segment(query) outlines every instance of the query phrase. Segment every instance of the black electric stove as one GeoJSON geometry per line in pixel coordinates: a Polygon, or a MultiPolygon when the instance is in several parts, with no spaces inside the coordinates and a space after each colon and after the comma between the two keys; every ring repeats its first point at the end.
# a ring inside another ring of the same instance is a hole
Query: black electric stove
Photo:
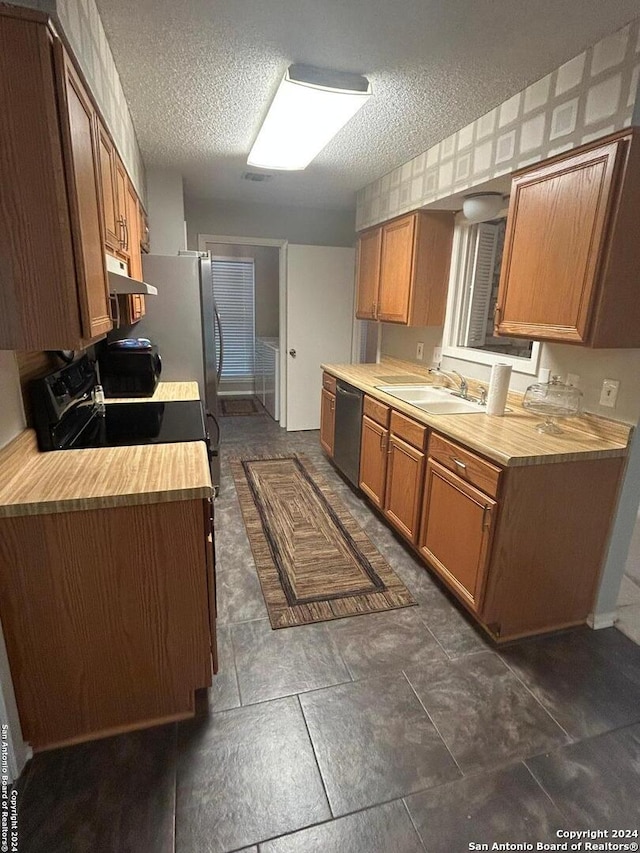
{"type": "Polygon", "coordinates": [[[47,376],[32,383],[31,392],[35,425],[40,451],[182,442],[203,440],[209,445],[201,401],[142,402],[101,404],[95,400],[98,381],[95,365],[85,356],[47,376]]]}

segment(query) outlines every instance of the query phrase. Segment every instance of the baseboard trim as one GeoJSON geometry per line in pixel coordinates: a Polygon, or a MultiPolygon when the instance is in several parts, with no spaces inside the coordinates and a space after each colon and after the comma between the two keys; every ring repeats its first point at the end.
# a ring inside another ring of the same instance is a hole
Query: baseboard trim
{"type": "Polygon", "coordinates": [[[594,613],[588,614],[587,623],[592,629],[597,630],[612,627],[615,623],[618,614],[615,611],[611,612],[598,614],[594,613]]]}

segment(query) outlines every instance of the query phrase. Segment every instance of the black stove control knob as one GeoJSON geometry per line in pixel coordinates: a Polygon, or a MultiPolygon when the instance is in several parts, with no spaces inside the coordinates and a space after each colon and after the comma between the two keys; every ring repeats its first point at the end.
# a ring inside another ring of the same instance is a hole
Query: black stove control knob
{"type": "Polygon", "coordinates": [[[67,394],[67,388],[65,384],[62,380],[58,380],[53,383],[51,390],[57,399],[63,399],[67,394]]]}

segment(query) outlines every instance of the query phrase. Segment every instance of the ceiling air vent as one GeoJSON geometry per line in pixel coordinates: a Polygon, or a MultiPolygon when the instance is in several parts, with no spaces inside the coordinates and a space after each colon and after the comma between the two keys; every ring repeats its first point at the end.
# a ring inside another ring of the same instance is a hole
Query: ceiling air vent
{"type": "Polygon", "coordinates": [[[265,173],[245,172],[241,175],[244,180],[256,182],[263,182],[270,181],[274,176],[273,174],[265,173]]]}

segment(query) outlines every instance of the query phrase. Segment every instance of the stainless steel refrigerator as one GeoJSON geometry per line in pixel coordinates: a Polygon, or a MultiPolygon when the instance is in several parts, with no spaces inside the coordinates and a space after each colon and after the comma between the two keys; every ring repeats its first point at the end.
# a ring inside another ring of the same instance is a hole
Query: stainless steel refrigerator
{"type": "Polygon", "coordinates": [[[150,338],[157,346],[162,358],[162,381],[197,381],[207,417],[207,426],[210,440],[212,480],[217,493],[220,484],[218,387],[222,368],[223,348],[222,330],[213,290],[212,262],[209,253],[195,252],[182,252],[176,255],[143,255],[143,279],[158,288],[158,295],[146,298],[146,314],[136,327],[136,335],[150,338]]]}

